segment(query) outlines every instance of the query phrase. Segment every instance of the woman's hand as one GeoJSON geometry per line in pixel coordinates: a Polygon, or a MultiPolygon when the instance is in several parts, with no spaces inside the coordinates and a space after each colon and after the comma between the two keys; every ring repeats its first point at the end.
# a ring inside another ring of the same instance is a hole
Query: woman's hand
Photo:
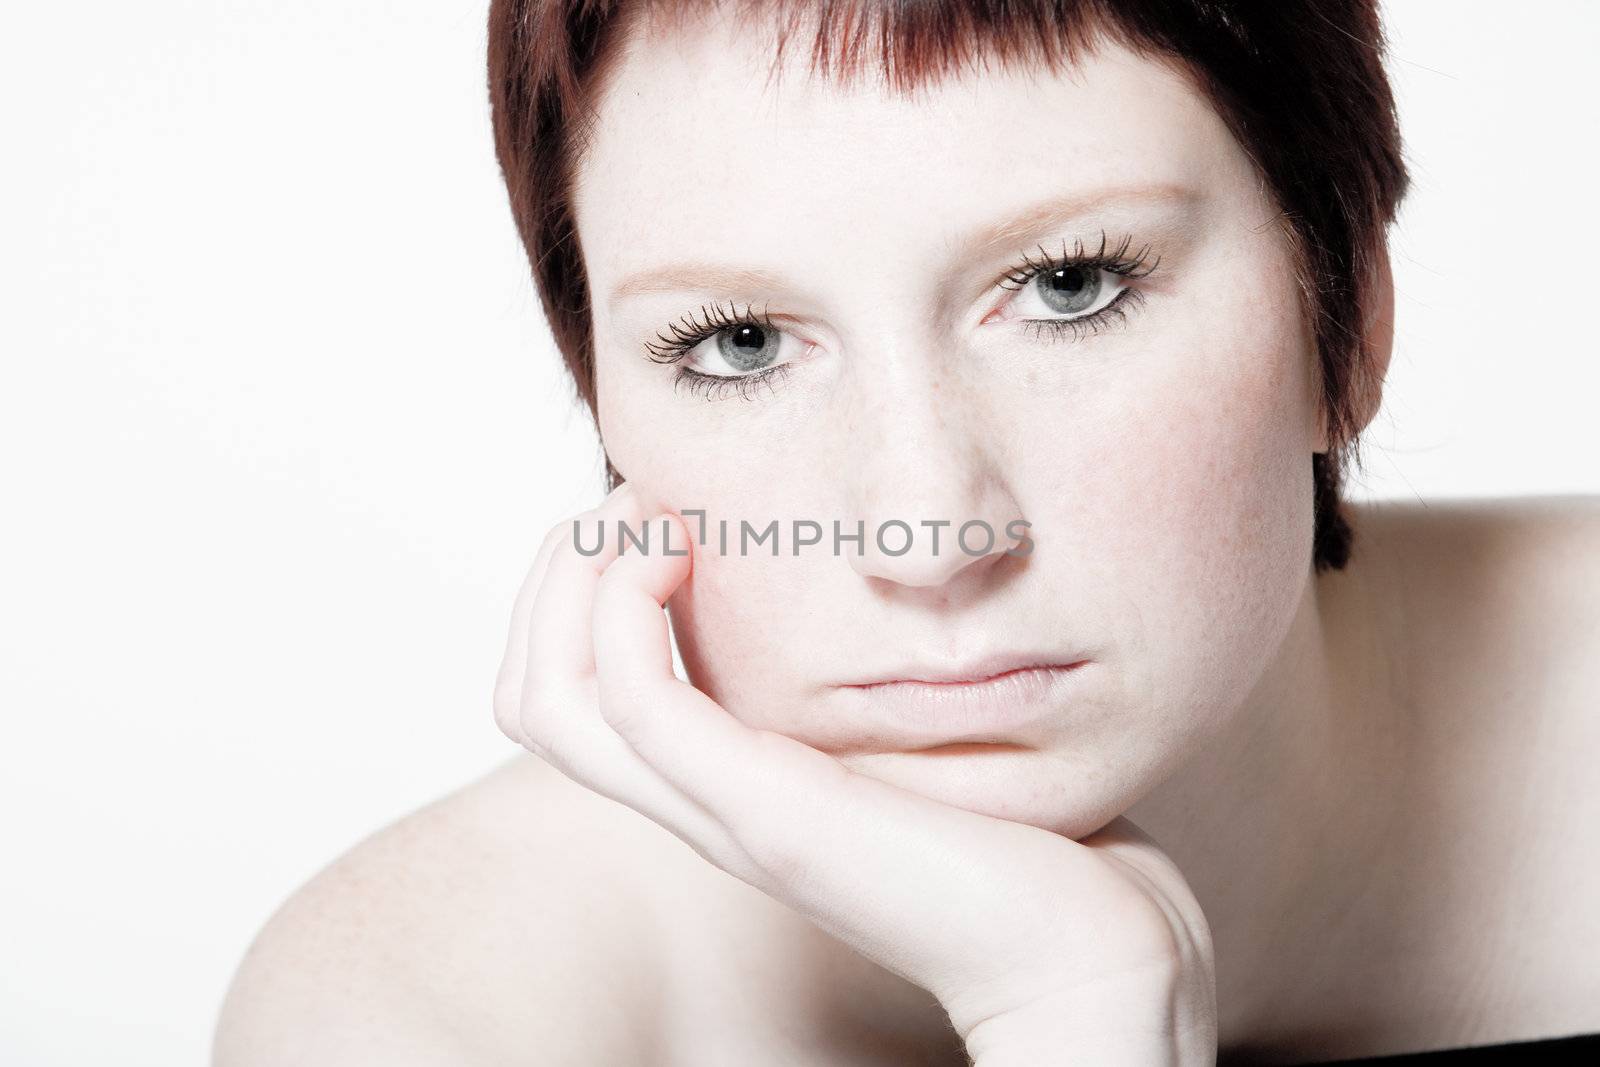
{"type": "Polygon", "coordinates": [[[1212,1064],[1216,1056],[1214,975],[1208,924],[1180,872],[1151,839],[1122,817],[1081,842],[1032,826],[968,812],[853,772],[831,756],[782,734],[749,728],[673,671],[664,603],[691,572],[692,556],[662,553],[664,533],[675,552],[693,552],[690,532],[677,515],[644,516],[632,487],[624,483],[599,506],[549,532],[519,595],[494,698],[495,719],[505,733],[586,787],[636,809],[683,840],[705,859],[784,903],[868,958],[934,994],[981,1067],[1011,1063],[1212,1064]],[[584,545],[596,543],[595,523],[640,529],[649,518],[651,552],[619,552],[615,535],[596,556],[583,556],[572,543],[575,522],[584,524],[584,545]]]}

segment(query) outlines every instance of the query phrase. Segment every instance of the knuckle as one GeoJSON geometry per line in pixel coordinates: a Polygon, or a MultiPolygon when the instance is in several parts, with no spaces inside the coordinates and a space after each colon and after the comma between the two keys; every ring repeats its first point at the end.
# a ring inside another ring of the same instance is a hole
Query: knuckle
{"type": "Polygon", "coordinates": [[[541,544],[540,553],[548,553],[559,549],[563,543],[570,543],[571,539],[570,533],[575,523],[581,520],[583,513],[570,514],[548,529],[541,544]]]}
{"type": "Polygon", "coordinates": [[[721,817],[730,834],[768,885],[784,887],[789,893],[807,896],[809,887],[814,885],[821,873],[815,842],[803,826],[781,819],[775,819],[768,813],[749,806],[742,806],[723,813],[721,817]]]}
{"type": "Polygon", "coordinates": [[[494,720],[498,728],[510,739],[521,742],[522,738],[520,707],[520,692],[505,683],[501,683],[496,686],[492,703],[494,720]]]}
{"type": "Polygon", "coordinates": [[[585,724],[563,717],[550,717],[540,724],[538,729],[531,731],[527,747],[542,759],[568,776],[599,792],[606,792],[599,786],[596,772],[604,760],[598,760],[590,732],[585,724]]]}
{"type": "Polygon", "coordinates": [[[534,679],[525,684],[514,706],[519,738],[525,746],[537,746],[546,750],[550,747],[549,737],[557,720],[561,702],[559,697],[549,685],[534,679]]]}
{"type": "Polygon", "coordinates": [[[572,538],[563,531],[554,531],[551,536],[558,538],[549,550],[549,560],[548,567],[552,568],[566,564],[576,553],[572,538]]]}
{"type": "Polygon", "coordinates": [[[556,764],[557,746],[555,738],[556,732],[552,723],[544,722],[526,730],[521,740],[522,746],[549,763],[556,764]]]}
{"type": "Polygon", "coordinates": [[[765,832],[758,828],[742,829],[735,834],[745,851],[770,884],[784,887],[788,892],[804,894],[804,888],[813,882],[816,874],[814,858],[809,850],[798,845],[799,834],[792,832],[765,832]]]}
{"type": "Polygon", "coordinates": [[[554,732],[547,724],[540,729],[529,731],[524,742],[524,747],[546,762],[558,767],[563,766],[559,758],[558,747],[554,739],[554,732]]]}
{"type": "Polygon", "coordinates": [[[645,717],[639,713],[644,699],[631,682],[611,685],[599,703],[600,714],[609,726],[631,744],[639,744],[645,737],[642,724],[645,717]]]}
{"type": "Polygon", "coordinates": [[[492,700],[497,718],[514,712],[520,700],[523,686],[523,680],[515,662],[508,656],[497,671],[492,692],[492,700]]]}
{"type": "Polygon", "coordinates": [[[556,695],[548,684],[536,679],[531,679],[523,686],[517,706],[520,718],[524,726],[532,728],[553,716],[551,709],[556,705],[556,695]]]}
{"type": "Polygon", "coordinates": [[[541,551],[548,557],[550,566],[565,565],[578,555],[574,533],[576,524],[580,521],[581,516],[573,516],[556,525],[546,534],[546,542],[541,551]]]}
{"type": "Polygon", "coordinates": [[[696,844],[696,850],[705,859],[752,886],[768,892],[776,891],[788,884],[782,880],[781,866],[767,862],[757,856],[753,850],[734,834],[726,834],[704,844],[696,844]]]}
{"type": "Polygon", "coordinates": [[[625,595],[629,582],[629,571],[632,565],[629,557],[622,557],[611,562],[598,576],[595,587],[595,596],[597,609],[604,605],[608,607],[615,603],[619,597],[625,595]]]}

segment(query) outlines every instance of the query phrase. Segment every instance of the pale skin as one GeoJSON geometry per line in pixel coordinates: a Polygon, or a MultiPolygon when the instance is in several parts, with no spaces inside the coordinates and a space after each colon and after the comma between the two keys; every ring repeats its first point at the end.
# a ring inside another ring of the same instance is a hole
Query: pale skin
{"type": "MultiPolygon", "coordinates": [[[[218,1037],[219,1064],[284,1063],[384,1051],[383,1063],[742,1063],[1030,1063],[1066,1046],[1095,1062],[1194,1063],[1248,1047],[1279,1063],[1600,1030],[1600,980],[1584,946],[1600,943],[1600,802],[1587,781],[1596,751],[1600,512],[1594,498],[1351,509],[1358,547],[1345,572],[1311,572],[1310,454],[1329,445],[1315,396],[1315,366],[1275,210],[1226,128],[1186,81],[1164,66],[1109,47],[1069,74],[1007,72],[933,87],[917,100],[790,75],[771,85],[761,53],[712,22],[630,53],[601,103],[598,134],[581,174],[578,219],[594,301],[601,437],[628,484],[601,507],[642,519],[687,506],[730,517],[1028,517],[1037,545],[1025,561],[1003,555],[588,557],[562,550],[570,525],[551,531],[518,597],[496,697],[496,722],[531,754],[363,845],[301,893],[262,936],[231,992],[218,1037]],[[1097,670],[1046,725],[987,745],[910,752],[849,715],[834,686],[912,656],[1040,646],[1090,653],[1097,670]],[[1040,248],[1098,244],[1102,232],[1158,256],[1127,313],[1098,331],[1047,340],[1018,326],[1046,311],[994,281],[1040,248]],[[669,321],[729,299],[771,309],[791,371],[741,398],[689,395],[643,349],[669,321]],[[687,262],[769,272],[764,288],[663,288],[687,262]],[[671,678],[664,601],[694,686],[671,678]],[[637,275],[655,291],[619,293],[637,275]]],[[[1391,305],[1377,301],[1368,342],[1387,360],[1391,305]]]]}

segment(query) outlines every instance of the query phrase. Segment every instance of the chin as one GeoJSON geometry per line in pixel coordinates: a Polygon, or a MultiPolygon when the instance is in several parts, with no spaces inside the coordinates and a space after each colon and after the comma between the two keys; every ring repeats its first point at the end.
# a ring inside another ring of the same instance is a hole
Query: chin
{"type": "Polygon", "coordinates": [[[971,743],[917,751],[857,753],[835,757],[850,770],[950,806],[999,819],[1031,825],[1075,839],[1091,835],[1132,806],[1137,797],[1135,790],[1115,786],[1116,777],[1086,762],[1081,756],[1050,752],[1020,745],[971,743]]]}

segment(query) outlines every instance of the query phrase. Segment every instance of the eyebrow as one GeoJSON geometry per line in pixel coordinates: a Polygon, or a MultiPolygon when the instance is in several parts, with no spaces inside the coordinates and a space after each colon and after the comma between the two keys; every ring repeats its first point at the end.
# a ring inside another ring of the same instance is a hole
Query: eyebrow
{"type": "Polygon", "coordinates": [[[1053,228],[1086,215],[1113,207],[1155,204],[1187,206],[1199,199],[1200,194],[1189,187],[1169,184],[1152,185],[1099,191],[1094,193],[1054,197],[1035,204],[1008,219],[975,228],[955,240],[950,247],[964,250],[970,255],[982,255],[1032,239],[1053,228]]]}
{"type": "MultiPolygon", "coordinates": [[[[1023,243],[1066,222],[1114,206],[1156,203],[1186,205],[1200,198],[1195,190],[1179,185],[1159,184],[1053,197],[1037,203],[1005,219],[975,227],[950,242],[948,248],[962,250],[968,256],[982,256],[1023,243]]],[[[788,285],[782,273],[758,268],[741,268],[700,261],[677,261],[628,274],[610,290],[612,304],[639,295],[675,292],[739,292],[780,290],[788,285]]]]}

